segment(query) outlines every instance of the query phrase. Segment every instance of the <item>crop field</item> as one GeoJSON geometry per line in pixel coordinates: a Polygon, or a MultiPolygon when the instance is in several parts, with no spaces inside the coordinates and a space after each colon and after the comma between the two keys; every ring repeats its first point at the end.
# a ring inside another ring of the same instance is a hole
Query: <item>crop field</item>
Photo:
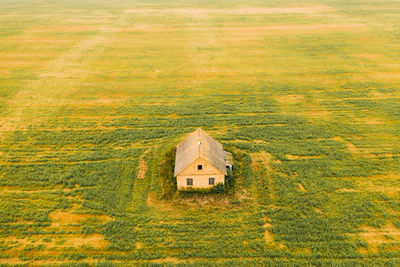
{"type": "Polygon", "coordinates": [[[337,266],[400,265],[400,5],[398,0],[214,0],[114,0],[0,0],[0,265],[44,265],[111,266],[115,265],[282,266],[337,266]],[[228,194],[188,195],[176,194],[164,198],[160,174],[167,168],[165,153],[200,126],[235,155],[235,190],[228,194]]]}

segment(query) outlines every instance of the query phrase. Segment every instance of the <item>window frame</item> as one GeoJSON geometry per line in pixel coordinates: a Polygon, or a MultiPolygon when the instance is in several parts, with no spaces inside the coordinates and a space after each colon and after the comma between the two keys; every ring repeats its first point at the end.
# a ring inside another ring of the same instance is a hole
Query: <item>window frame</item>
{"type": "Polygon", "coordinates": [[[186,178],[186,185],[189,186],[193,186],[193,178],[186,178]],[[190,180],[190,184],[189,182],[190,180]]]}
{"type": "Polygon", "coordinates": [[[209,185],[215,185],[215,177],[209,177],[209,185]],[[212,180],[212,184],[211,182],[212,180]]]}
{"type": "Polygon", "coordinates": [[[200,171],[204,170],[203,169],[203,165],[202,164],[198,164],[197,166],[197,170],[200,171]]]}

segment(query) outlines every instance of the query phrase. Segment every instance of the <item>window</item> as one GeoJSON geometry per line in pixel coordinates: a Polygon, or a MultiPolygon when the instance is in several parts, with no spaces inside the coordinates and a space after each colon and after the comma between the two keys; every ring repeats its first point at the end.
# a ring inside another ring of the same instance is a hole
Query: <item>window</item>
{"type": "Polygon", "coordinates": [[[214,185],[215,183],[215,179],[216,178],[212,177],[210,178],[209,179],[209,185],[214,185]]]}
{"type": "Polygon", "coordinates": [[[198,165],[198,170],[202,170],[202,168],[203,170],[202,165],[198,165]]]}
{"type": "Polygon", "coordinates": [[[191,178],[187,178],[187,183],[188,187],[189,185],[193,185],[193,179],[191,178]]]}

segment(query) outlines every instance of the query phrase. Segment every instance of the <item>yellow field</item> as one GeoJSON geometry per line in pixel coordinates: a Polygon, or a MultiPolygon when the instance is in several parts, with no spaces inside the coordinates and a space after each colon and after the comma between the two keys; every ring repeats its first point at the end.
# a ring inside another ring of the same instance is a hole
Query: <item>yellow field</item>
{"type": "Polygon", "coordinates": [[[302,266],[307,265],[400,265],[400,4],[396,1],[351,1],[315,0],[297,2],[251,0],[191,1],[136,0],[122,1],[86,0],[80,1],[0,0],[0,264],[58,264],[110,266],[114,265],[178,264],[208,266],[223,265],[255,266],[260,265],[302,266]],[[162,197],[163,185],[160,179],[160,167],[166,152],[197,127],[203,128],[236,156],[235,189],[228,194],[193,195],[177,194],[167,199],[162,197]]]}

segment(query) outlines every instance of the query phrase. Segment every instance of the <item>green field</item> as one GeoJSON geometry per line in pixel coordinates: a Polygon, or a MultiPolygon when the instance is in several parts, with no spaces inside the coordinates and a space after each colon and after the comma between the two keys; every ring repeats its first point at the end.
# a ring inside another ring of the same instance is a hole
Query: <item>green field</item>
{"type": "Polygon", "coordinates": [[[114,264],[227,266],[304,265],[331,266],[400,265],[400,3],[396,0],[304,0],[300,1],[274,0],[173,0],[0,0],[0,265],[40,264],[65,264],[110,266],[114,264]],[[162,197],[160,170],[166,152],[197,128],[201,127],[236,155],[236,191],[231,194],[162,197]]]}

